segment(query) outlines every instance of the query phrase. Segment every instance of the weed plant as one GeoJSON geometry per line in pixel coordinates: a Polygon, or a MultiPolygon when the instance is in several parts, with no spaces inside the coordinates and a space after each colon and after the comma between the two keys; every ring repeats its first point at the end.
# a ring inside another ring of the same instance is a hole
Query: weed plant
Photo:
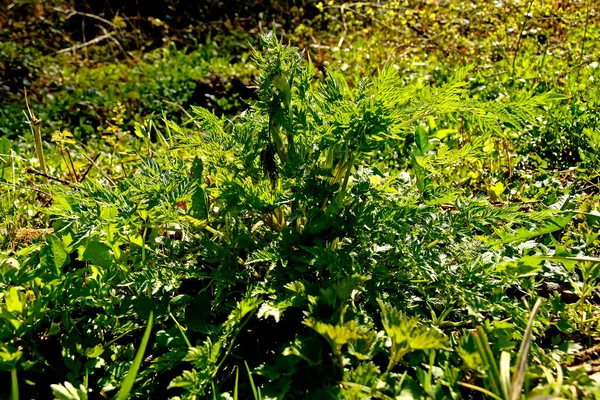
{"type": "Polygon", "coordinates": [[[468,68],[439,85],[406,84],[393,65],[357,80],[332,71],[322,80],[315,80],[315,66],[298,49],[282,44],[273,33],[262,36],[253,57],[258,68],[256,99],[247,111],[231,121],[200,107],[191,107],[192,121],[186,125],[171,121],[135,125],[135,135],[127,135],[116,107],[114,132],[94,140],[102,155],[94,160],[67,132],[57,133],[46,157],[48,183],[38,184],[36,175],[19,173],[31,161],[6,138],[0,140],[3,186],[2,208],[11,216],[1,232],[4,249],[0,255],[0,363],[3,397],[81,399],[101,396],[169,398],[471,398],[483,393],[501,399],[542,396],[593,398],[600,388],[583,364],[598,337],[597,289],[599,284],[598,196],[555,191],[541,202],[510,201],[502,185],[486,191],[480,175],[464,180],[450,171],[493,173],[488,165],[490,143],[541,125],[549,110],[565,101],[564,95],[548,91],[490,100],[469,95],[468,68]],[[442,132],[460,129],[469,134],[450,137],[442,132]],[[20,227],[27,221],[41,224],[28,232],[20,227]],[[29,216],[16,212],[28,203],[29,216]]]}

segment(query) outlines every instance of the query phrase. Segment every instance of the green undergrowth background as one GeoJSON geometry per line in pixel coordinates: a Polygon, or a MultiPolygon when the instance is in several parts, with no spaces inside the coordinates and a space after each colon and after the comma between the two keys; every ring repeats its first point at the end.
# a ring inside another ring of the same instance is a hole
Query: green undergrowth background
{"type": "Polygon", "coordinates": [[[0,12],[0,398],[79,399],[123,398],[386,399],[423,398],[600,398],[599,352],[600,252],[600,67],[600,10],[595,1],[455,1],[315,2],[160,1],[139,8],[134,1],[112,2],[3,0],[0,12]]]}

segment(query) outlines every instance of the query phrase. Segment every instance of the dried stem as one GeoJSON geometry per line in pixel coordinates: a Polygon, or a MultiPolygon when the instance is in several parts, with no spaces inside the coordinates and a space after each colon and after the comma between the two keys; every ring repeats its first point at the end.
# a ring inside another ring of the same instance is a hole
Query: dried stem
{"type": "MultiPolygon", "coordinates": [[[[46,166],[42,144],[41,131],[41,121],[34,114],[29,105],[28,101],[27,92],[26,88],[24,89],[26,105],[29,115],[29,121],[31,130],[34,137],[36,151],[38,160],[39,160],[41,171],[44,175],[48,175],[46,166]]],[[[44,183],[48,183],[46,179],[44,179],[44,183]]]]}
{"type": "Polygon", "coordinates": [[[42,171],[37,170],[32,167],[28,166],[29,167],[26,167],[24,171],[31,174],[36,175],[43,177],[46,181],[48,180],[52,180],[58,182],[67,186],[71,186],[74,185],[70,182],[56,177],[42,171]]]}

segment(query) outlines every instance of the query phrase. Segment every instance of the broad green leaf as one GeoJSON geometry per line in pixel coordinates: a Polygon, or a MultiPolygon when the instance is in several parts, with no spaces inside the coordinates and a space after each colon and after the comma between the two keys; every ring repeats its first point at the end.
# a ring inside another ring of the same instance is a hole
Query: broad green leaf
{"type": "Polygon", "coordinates": [[[282,313],[289,307],[294,304],[290,301],[283,301],[279,302],[266,302],[262,304],[258,312],[257,316],[260,318],[264,318],[273,317],[277,323],[280,321],[282,313]]]}
{"type": "Polygon", "coordinates": [[[300,295],[305,295],[306,291],[306,288],[304,283],[299,281],[294,281],[284,285],[284,288],[300,295]]]}
{"type": "Polygon", "coordinates": [[[199,378],[198,374],[196,370],[186,370],[179,376],[173,379],[168,386],[168,389],[173,388],[193,388],[196,383],[198,382],[199,378]]]}
{"type": "Polygon", "coordinates": [[[0,366],[4,369],[6,366],[6,369],[12,368],[21,358],[23,354],[22,351],[15,351],[13,350],[3,343],[0,342],[0,366]]]}
{"type": "Polygon", "coordinates": [[[46,242],[40,253],[40,262],[42,268],[47,268],[54,272],[57,276],[62,274],[62,268],[65,264],[68,258],[68,256],[63,243],[59,238],[54,235],[46,235],[46,242]]]}
{"type": "Polygon", "coordinates": [[[137,314],[143,319],[148,319],[151,313],[157,310],[157,302],[151,298],[146,296],[137,297],[134,301],[134,309],[137,314]]]}
{"type": "Polygon", "coordinates": [[[58,208],[60,210],[70,211],[72,210],[72,206],[70,200],[66,197],[58,195],[54,196],[53,197],[53,206],[54,208],[58,208]]]}
{"type": "Polygon", "coordinates": [[[380,349],[382,345],[381,337],[375,330],[371,330],[362,337],[355,340],[351,340],[348,344],[348,352],[358,359],[361,360],[371,360],[374,356],[380,349]]]}
{"type": "Polygon", "coordinates": [[[500,263],[496,268],[496,272],[504,272],[510,276],[515,276],[522,277],[534,275],[543,267],[544,257],[533,255],[535,256],[524,256],[519,259],[515,260],[507,261],[500,263]]]}
{"type": "Polygon", "coordinates": [[[101,211],[100,216],[103,219],[109,219],[109,220],[114,218],[117,217],[119,212],[117,207],[102,207],[101,211]]]}
{"type": "Polygon", "coordinates": [[[417,149],[416,154],[418,156],[422,156],[426,154],[432,147],[429,141],[428,135],[425,129],[420,126],[416,128],[415,137],[415,144],[417,149]]]}
{"type": "Polygon", "coordinates": [[[82,255],[83,260],[89,261],[93,264],[105,268],[109,268],[112,264],[112,257],[111,252],[109,246],[94,239],[87,244],[84,251],[82,255]]]}
{"type": "Polygon", "coordinates": [[[10,151],[12,147],[12,144],[10,140],[9,140],[5,137],[1,137],[0,140],[0,157],[4,158],[10,155],[10,151]]]}
{"type": "Polygon", "coordinates": [[[16,287],[12,286],[8,290],[5,294],[5,302],[7,311],[13,313],[22,314],[24,310],[25,297],[16,287]]]}
{"type": "Polygon", "coordinates": [[[555,261],[562,263],[567,270],[572,271],[575,267],[578,261],[574,260],[570,260],[573,256],[566,246],[557,243],[553,246],[555,247],[555,251],[551,258],[545,258],[547,259],[555,261]]]}
{"type": "Polygon", "coordinates": [[[503,194],[506,189],[505,185],[500,181],[499,181],[495,183],[497,184],[488,187],[488,192],[493,201],[495,201],[503,194]]]}
{"type": "Polygon", "coordinates": [[[0,178],[7,181],[12,179],[12,171],[10,157],[10,153],[12,144],[6,137],[0,137],[0,178]]]}

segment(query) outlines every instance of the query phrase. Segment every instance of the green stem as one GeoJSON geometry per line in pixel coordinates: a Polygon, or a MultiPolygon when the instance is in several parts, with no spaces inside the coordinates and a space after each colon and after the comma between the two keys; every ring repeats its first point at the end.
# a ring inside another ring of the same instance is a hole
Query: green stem
{"type": "Polygon", "coordinates": [[[496,400],[503,400],[503,399],[492,392],[488,390],[475,385],[470,384],[463,382],[458,382],[459,385],[475,390],[476,390],[489,396],[496,400]]]}
{"type": "Polygon", "coordinates": [[[153,324],[153,313],[151,310],[147,325],[139,347],[135,355],[133,362],[128,371],[126,376],[116,397],[116,400],[127,400],[132,389],[145,353],[146,348],[150,337],[153,324]]]}
{"type": "Polygon", "coordinates": [[[141,327],[137,327],[137,328],[132,329],[125,332],[121,334],[109,341],[104,344],[104,347],[107,348],[111,345],[119,340],[124,337],[131,334],[133,332],[137,330],[141,329],[141,327]]]}
{"type": "MultiPolygon", "coordinates": [[[[391,371],[396,364],[407,354],[408,354],[408,349],[402,349],[400,352],[398,349],[396,343],[392,343],[392,347],[390,352],[390,356],[387,368],[382,377],[386,377],[391,373],[391,371]]],[[[382,378],[382,381],[386,379],[382,378]]]]}
{"type": "Polygon", "coordinates": [[[269,116],[269,132],[272,140],[275,146],[276,151],[282,163],[286,162],[287,158],[284,147],[283,141],[281,137],[279,132],[279,128],[276,124],[272,116],[269,116]]]}
{"type": "Polygon", "coordinates": [[[142,255],[141,253],[142,261],[141,259],[142,263],[143,266],[145,262],[146,244],[148,228],[148,220],[147,220],[145,225],[144,226],[143,236],[142,245],[142,255]]]}
{"type": "MultiPolygon", "coordinates": [[[[40,167],[41,171],[45,174],[47,174],[47,170],[45,160],[42,144],[41,131],[41,121],[37,120],[31,122],[35,125],[34,134],[35,145],[38,161],[39,159],[40,167]]],[[[47,180],[44,176],[44,181],[47,182],[47,180]]]]}
{"type": "Polygon", "coordinates": [[[217,373],[220,368],[231,352],[238,334],[240,333],[243,328],[255,314],[256,310],[255,310],[248,315],[243,323],[239,326],[230,342],[225,354],[217,366],[213,373],[213,378],[217,373]]]}
{"type": "Polygon", "coordinates": [[[429,110],[425,110],[419,114],[405,121],[398,125],[398,128],[401,128],[409,125],[429,115],[431,115],[430,114],[429,110]]]}
{"type": "MultiPolygon", "coordinates": [[[[580,58],[579,62],[581,63],[583,59],[585,44],[587,35],[589,19],[590,15],[589,9],[590,7],[590,1],[588,0],[586,3],[586,18],[584,30],[584,34],[582,40],[580,54],[580,58]]],[[[579,68],[577,71],[577,78],[579,75],[579,68]]]]}
{"type": "MultiPolygon", "coordinates": [[[[29,119],[30,125],[34,138],[36,153],[40,164],[40,168],[42,172],[46,175],[48,175],[47,172],[43,149],[42,145],[41,128],[41,121],[35,115],[31,109],[29,105],[27,96],[27,92],[25,89],[25,99],[27,108],[29,115],[29,119]]],[[[44,183],[47,183],[48,181],[46,177],[43,178],[44,183]]]]}
{"type": "Polygon", "coordinates": [[[523,335],[523,338],[519,349],[517,365],[512,380],[512,385],[511,389],[510,400],[517,400],[520,398],[526,373],[527,368],[528,354],[531,343],[532,331],[535,317],[540,309],[542,302],[541,298],[538,298],[531,311],[526,329],[523,335]]]}
{"type": "Polygon", "coordinates": [[[13,184],[13,193],[17,192],[16,191],[16,188],[15,188],[17,180],[15,172],[15,153],[13,149],[11,147],[10,151],[11,161],[11,168],[13,184]]]}
{"type": "Polygon", "coordinates": [[[185,333],[185,328],[179,324],[179,323],[175,318],[172,313],[169,313],[169,315],[173,320],[180,331],[186,344],[188,347],[189,348],[193,347],[191,343],[187,337],[185,333]]]}
{"type": "Polygon", "coordinates": [[[17,372],[16,368],[11,369],[11,400],[19,400],[19,389],[18,385],[17,372]]]}
{"type": "Polygon", "coordinates": [[[70,172],[72,176],[73,182],[78,182],[78,178],[77,175],[72,158],[70,154],[70,152],[68,148],[66,148],[65,151],[67,155],[68,161],[68,165],[67,163],[68,169],[70,166],[70,172]]]}
{"type": "MultiPolygon", "coordinates": [[[[521,41],[522,36],[526,26],[527,16],[523,22],[519,35],[515,49],[515,53],[513,57],[512,66],[512,77],[514,80],[516,62],[518,55],[520,47],[521,41]]],[[[528,7],[526,14],[529,14],[531,9],[534,2],[534,0],[531,0],[528,7]]]]}
{"type": "Polygon", "coordinates": [[[332,350],[334,357],[335,358],[338,370],[339,370],[340,378],[343,378],[344,374],[344,369],[343,356],[341,352],[341,346],[338,346],[333,343],[331,343],[332,350]]]}

